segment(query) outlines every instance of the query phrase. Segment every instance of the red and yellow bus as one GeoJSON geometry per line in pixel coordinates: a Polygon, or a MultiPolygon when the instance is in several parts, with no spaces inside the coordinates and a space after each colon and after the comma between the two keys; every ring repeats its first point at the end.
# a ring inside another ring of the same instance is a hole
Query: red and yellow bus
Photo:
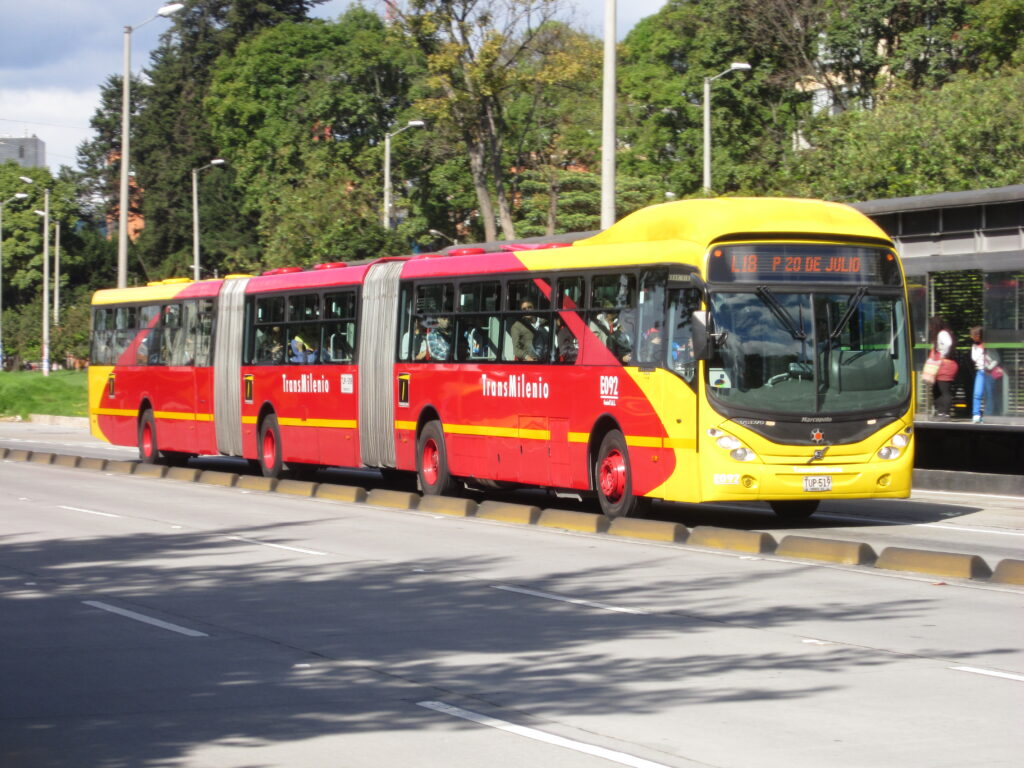
{"type": "Polygon", "coordinates": [[[143,287],[99,291],[94,295],[90,411],[93,434],[117,444],[137,445],[143,462],[208,454],[245,457],[271,478],[285,470],[329,466],[416,472],[424,494],[447,494],[504,484],[539,486],[574,495],[593,494],[607,516],[630,514],[647,501],[767,501],[779,515],[811,515],[821,499],[908,496],[913,462],[913,395],[909,320],[902,269],[891,240],[875,224],[849,206],[812,200],[720,198],[674,202],[637,211],[598,235],[565,246],[509,245],[494,253],[472,248],[356,264],[335,263],[199,282],[171,280],[143,287]]]}

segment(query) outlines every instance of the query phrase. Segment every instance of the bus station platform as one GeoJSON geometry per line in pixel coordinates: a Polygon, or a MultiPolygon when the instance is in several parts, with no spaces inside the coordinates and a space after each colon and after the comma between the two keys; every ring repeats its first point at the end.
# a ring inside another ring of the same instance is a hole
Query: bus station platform
{"type": "Polygon", "coordinates": [[[914,420],[917,433],[915,464],[915,487],[920,474],[929,478],[927,486],[940,490],[974,491],[1020,495],[1024,487],[1024,416],[987,416],[982,423],[975,423],[969,418],[950,418],[940,419],[919,414],[914,420]],[[966,477],[956,478],[963,473],[979,473],[985,476],[984,487],[978,489],[965,487],[966,477]]]}

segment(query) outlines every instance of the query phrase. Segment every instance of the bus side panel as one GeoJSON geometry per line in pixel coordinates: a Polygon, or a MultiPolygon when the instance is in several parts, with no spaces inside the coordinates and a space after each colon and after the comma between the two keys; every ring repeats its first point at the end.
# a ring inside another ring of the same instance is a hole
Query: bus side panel
{"type": "Polygon", "coordinates": [[[203,455],[214,455],[218,453],[213,408],[214,394],[214,379],[212,366],[194,368],[195,410],[196,419],[193,447],[187,450],[192,453],[203,455]]]}
{"type": "Polygon", "coordinates": [[[323,410],[319,411],[319,418],[325,421],[318,428],[320,463],[331,466],[360,467],[358,424],[358,368],[353,365],[332,365],[318,369],[327,376],[330,389],[329,397],[325,400],[323,410]]]}
{"type": "Polygon", "coordinates": [[[145,373],[149,391],[153,393],[151,401],[157,426],[158,449],[186,452],[195,452],[196,437],[195,380],[192,368],[182,367],[149,366],[145,373]]]}

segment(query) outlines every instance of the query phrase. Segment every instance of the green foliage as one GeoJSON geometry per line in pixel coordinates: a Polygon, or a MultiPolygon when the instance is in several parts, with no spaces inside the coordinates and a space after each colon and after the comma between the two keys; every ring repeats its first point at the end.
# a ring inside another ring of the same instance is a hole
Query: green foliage
{"type": "Polygon", "coordinates": [[[0,373],[0,415],[26,418],[32,413],[66,416],[87,417],[87,374],[83,371],[54,371],[45,377],[38,371],[0,373]]]}
{"type": "Polygon", "coordinates": [[[808,134],[814,149],[795,153],[790,164],[777,178],[774,192],[842,200],[866,200],[1018,184],[1024,167],[1024,143],[1020,127],[1024,118],[1024,70],[991,77],[979,74],[962,75],[938,91],[900,91],[871,111],[855,111],[821,122],[808,134]]]}

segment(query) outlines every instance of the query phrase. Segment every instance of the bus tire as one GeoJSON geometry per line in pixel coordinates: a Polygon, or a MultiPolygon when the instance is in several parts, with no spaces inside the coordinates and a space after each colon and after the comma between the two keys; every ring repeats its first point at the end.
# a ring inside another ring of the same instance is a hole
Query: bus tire
{"type": "Polygon", "coordinates": [[[417,441],[417,471],[422,492],[426,495],[455,495],[459,488],[449,472],[443,430],[439,421],[430,421],[424,427],[417,441]]]}
{"type": "Polygon", "coordinates": [[[156,464],[160,459],[160,452],[158,446],[155,420],[152,410],[146,409],[138,421],[138,440],[139,462],[145,464],[156,464]]]}
{"type": "Polygon", "coordinates": [[[270,412],[261,422],[258,439],[257,452],[260,469],[263,476],[271,478],[277,478],[281,476],[283,469],[282,452],[280,432],[276,415],[270,412]]]}
{"type": "Polygon", "coordinates": [[[773,511],[780,519],[790,521],[796,521],[808,519],[814,514],[820,504],[819,500],[785,500],[783,501],[775,501],[769,502],[773,511]]]}
{"type": "Polygon", "coordinates": [[[609,518],[624,517],[635,513],[643,507],[646,500],[633,494],[631,470],[628,451],[624,436],[620,430],[614,428],[603,437],[594,464],[594,479],[601,512],[609,518]]]}

